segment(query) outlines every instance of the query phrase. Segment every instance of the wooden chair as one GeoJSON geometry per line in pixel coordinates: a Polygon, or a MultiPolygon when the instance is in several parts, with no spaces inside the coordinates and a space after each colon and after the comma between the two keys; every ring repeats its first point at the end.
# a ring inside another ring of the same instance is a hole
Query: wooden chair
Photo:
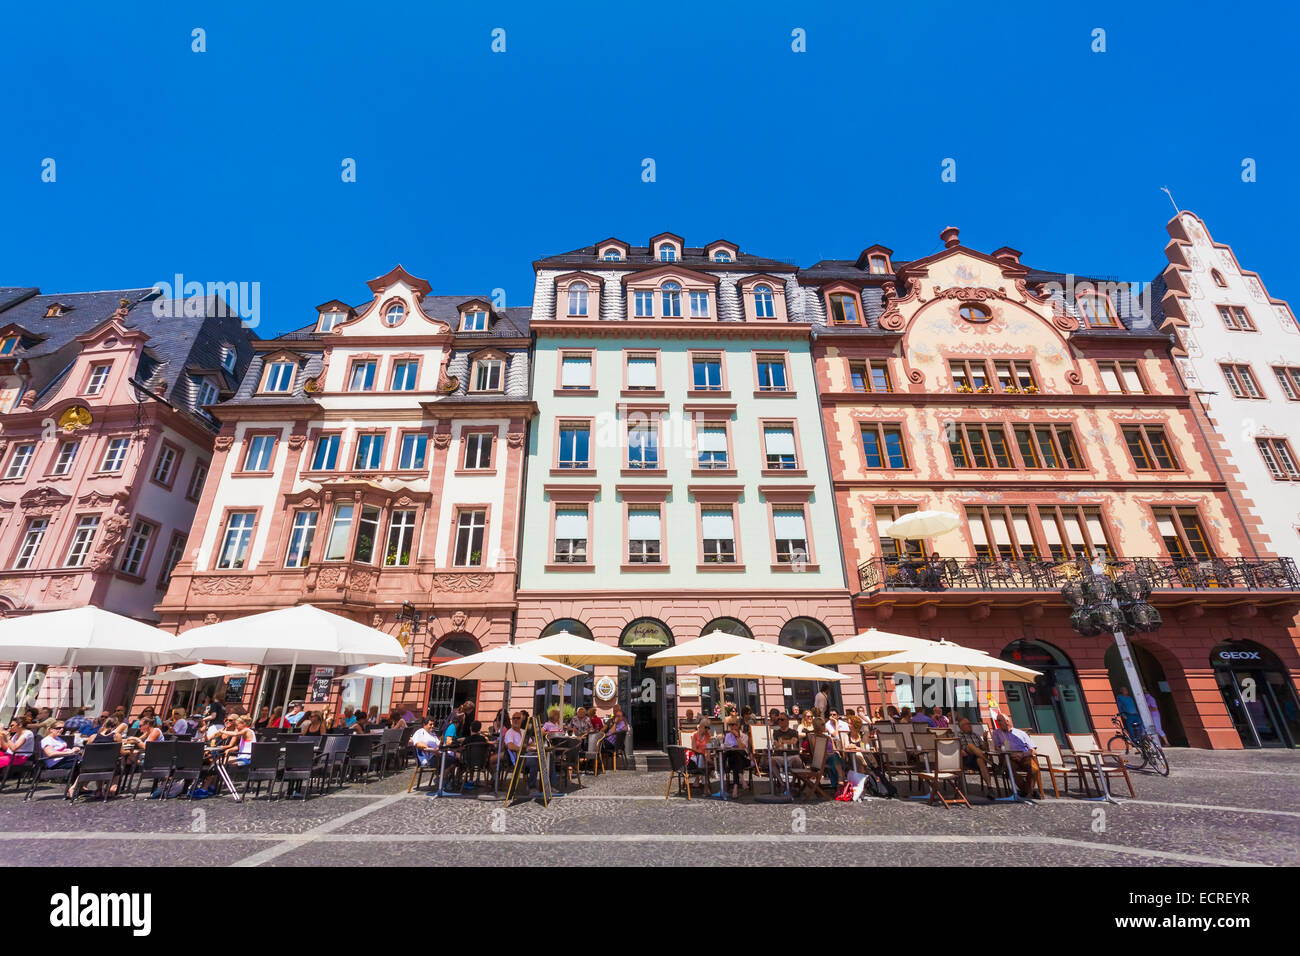
{"type": "Polygon", "coordinates": [[[820,784],[829,750],[830,739],[824,735],[810,735],[810,757],[808,765],[802,768],[792,768],[789,775],[796,782],[800,795],[810,787],[816,796],[828,800],[828,795],[822,788],[820,784]]]}
{"type": "Polygon", "coordinates": [[[1120,755],[1102,752],[1094,736],[1090,734],[1066,734],[1072,754],[1080,771],[1081,781],[1085,772],[1093,778],[1099,793],[1102,786],[1098,774],[1105,774],[1108,778],[1122,775],[1132,798],[1136,796],[1126,765],[1120,755]],[[1106,757],[1113,759],[1113,764],[1108,765],[1106,757]]]}
{"type": "Polygon", "coordinates": [[[964,772],[960,745],[956,739],[943,739],[934,741],[932,770],[919,772],[917,777],[930,786],[930,796],[927,802],[931,804],[937,800],[947,807],[955,803],[971,807],[964,792],[964,772]],[[951,784],[956,796],[951,802],[943,797],[941,787],[944,782],[951,784]]]}
{"type": "Polygon", "coordinates": [[[1065,787],[1065,793],[1069,793],[1068,783],[1070,775],[1078,773],[1082,784],[1082,776],[1079,772],[1077,766],[1067,766],[1055,736],[1051,734],[1029,734],[1035,750],[1035,758],[1038,763],[1040,774],[1045,771],[1049,774],[1055,797],[1061,797],[1056,782],[1057,777],[1062,777],[1065,787]]]}

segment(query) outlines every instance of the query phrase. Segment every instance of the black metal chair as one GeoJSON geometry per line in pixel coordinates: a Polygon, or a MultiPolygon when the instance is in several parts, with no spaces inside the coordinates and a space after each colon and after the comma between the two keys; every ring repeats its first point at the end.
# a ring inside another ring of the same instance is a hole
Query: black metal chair
{"type": "Polygon", "coordinates": [[[316,755],[314,763],[314,778],[320,781],[321,793],[326,792],[337,776],[341,785],[345,758],[352,737],[342,735],[330,734],[325,737],[320,750],[316,755]]]}
{"type": "Polygon", "coordinates": [[[101,783],[100,798],[107,799],[111,783],[119,774],[121,762],[121,746],[116,743],[88,744],[83,751],[68,800],[72,803],[88,783],[101,783]]]}
{"type": "Polygon", "coordinates": [[[247,798],[250,786],[256,784],[255,796],[260,794],[262,783],[268,784],[268,801],[272,797],[274,786],[279,774],[281,752],[279,742],[258,742],[252,744],[250,762],[242,768],[232,764],[226,764],[229,768],[242,772],[244,783],[244,794],[247,798]]]}
{"type": "Polygon", "coordinates": [[[677,782],[679,795],[684,793],[689,801],[691,799],[690,784],[691,771],[689,761],[690,750],[679,745],[670,745],[665,748],[669,758],[670,766],[670,774],[665,793],[666,799],[670,794],[673,781],[677,782]]]}
{"type": "Polygon", "coordinates": [[[381,778],[387,771],[390,763],[395,761],[403,732],[402,728],[389,728],[382,731],[378,748],[379,772],[381,778]]]}
{"type": "Polygon", "coordinates": [[[136,799],[142,783],[146,780],[151,781],[155,787],[161,787],[164,798],[173,773],[176,750],[176,741],[157,741],[146,744],[143,758],[136,769],[135,784],[132,790],[132,798],[136,799]]]}
{"type": "Polygon", "coordinates": [[[295,742],[284,744],[284,762],[280,779],[280,796],[284,795],[285,786],[289,786],[291,795],[296,784],[302,799],[309,797],[314,770],[314,746],[309,742],[295,742]]]}
{"type": "Polygon", "coordinates": [[[12,756],[14,758],[24,758],[15,763],[13,759],[0,770],[0,792],[9,779],[13,775],[15,782],[15,789],[21,789],[23,777],[36,769],[32,766],[37,740],[35,732],[30,732],[26,740],[12,756]]]}
{"type": "Polygon", "coordinates": [[[552,771],[556,773],[563,773],[566,791],[573,776],[577,778],[578,788],[582,787],[579,768],[580,757],[582,753],[581,740],[565,738],[551,743],[551,755],[552,771]]]}
{"type": "Polygon", "coordinates": [[[493,753],[493,747],[486,741],[477,741],[466,744],[461,753],[462,790],[467,782],[473,781],[477,787],[484,777],[490,776],[490,759],[493,753]]]}
{"type": "Polygon", "coordinates": [[[191,799],[193,799],[193,792],[198,782],[204,774],[204,744],[200,741],[179,741],[173,744],[174,759],[170,783],[183,782],[188,785],[191,799]]]}
{"type": "Polygon", "coordinates": [[[413,750],[410,741],[417,727],[413,723],[403,728],[394,753],[395,759],[394,770],[404,769],[408,766],[413,755],[413,750]]]}
{"type": "Polygon", "coordinates": [[[626,751],[626,744],[627,730],[616,733],[612,748],[601,746],[602,760],[605,754],[611,755],[612,759],[612,769],[617,770],[619,757],[622,756],[624,763],[624,769],[628,769],[628,759],[626,751]]]}
{"type": "Polygon", "coordinates": [[[377,765],[382,770],[383,753],[381,748],[377,747],[379,736],[367,734],[355,734],[349,739],[347,751],[343,759],[343,780],[352,779],[358,770],[362,773],[362,785],[368,785],[370,774],[375,771],[377,765]]]}
{"type": "Polygon", "coordinates": [[[55,758],[47,758],[39,742],[37,742],[34,761],[29,761],[34,765],[31,774],[31,785],[24,799],[30,801],[43,780],[57,780],[64,785],[69,785],[72,779],[77,773],[80,755],[72,754],[61,755],[60,766],[49,767],[46,760],[55,758]]]}

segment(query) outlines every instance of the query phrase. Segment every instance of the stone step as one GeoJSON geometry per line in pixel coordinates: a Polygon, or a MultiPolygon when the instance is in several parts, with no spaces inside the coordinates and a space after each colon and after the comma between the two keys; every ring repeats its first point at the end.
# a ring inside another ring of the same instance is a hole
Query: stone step
{"type": "Polygon", "coordinates": [[[670,769],[669,757],[665,751],[639,750],[633,751],[630,765],[633,770],[642,771],[666,771],[670,769]]]}

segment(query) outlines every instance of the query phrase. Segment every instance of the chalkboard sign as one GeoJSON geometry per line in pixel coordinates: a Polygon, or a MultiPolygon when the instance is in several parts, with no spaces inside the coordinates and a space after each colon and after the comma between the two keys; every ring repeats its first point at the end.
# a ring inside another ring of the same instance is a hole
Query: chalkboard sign
{"type": "Polygon", "coordinates": [[[335,668],[331,667],[317,667],[313,671],[309,689],[309,702],[314,703],[327,703],[330,698],[332,680],[334,676],[335,668]]]}
{"type": "Polygon", "coordinates": [[[228,679],[225,694],[225,704],[237,704],[241,703],[244,695],[247,677],[232,677],[228,679]]]}
{"type": "MultiPolygon", "coordinates": [[[[550,750],[547,738],[537,726],[535,716],[530,715],[523,734],[525,748],[530,738],[536,741],[536,749],[531,754],[536,760],[541,803],[548,807],[551,798],[550,777],[550,750]]],[[[512,803],[517,794],[526,795],[528,790],[526,782],[522,779],[526,774],[525,767],[528,751],[521,749],[520,754],[516,756],[514,767],[505,797],[507,804],[512,803]]]]}

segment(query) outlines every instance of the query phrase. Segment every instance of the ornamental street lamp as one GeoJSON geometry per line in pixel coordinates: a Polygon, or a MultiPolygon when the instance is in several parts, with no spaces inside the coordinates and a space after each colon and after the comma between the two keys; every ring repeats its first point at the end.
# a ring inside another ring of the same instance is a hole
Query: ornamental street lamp
{"type": "Polygon", "coordinates": [[[1127,572],[1114,578],[1106,576],[1099,560],[1091,565],[1082,563],[1081,575],[1061,588],[1061,594],[1074,610],[1070,617],[1071,626],[1084,637],[1094,637],[1109,631],[1113,635],[1145,733],[1151,733],[1156,725],[1150,714],[1145,693],[1124,630],[1142,633],[1154,632],[1163,624],[1159,611],[1147,601],[1151,592],[1150,579],[1136,572],[1127,572]]]}

